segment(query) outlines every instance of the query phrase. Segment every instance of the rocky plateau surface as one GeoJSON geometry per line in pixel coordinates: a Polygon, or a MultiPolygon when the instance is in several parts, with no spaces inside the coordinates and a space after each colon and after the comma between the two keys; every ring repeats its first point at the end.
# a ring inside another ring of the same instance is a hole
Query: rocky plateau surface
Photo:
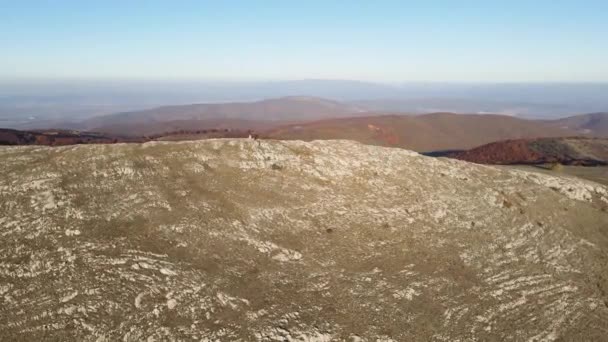
{"type": "Polygon", "coordinates": [[[187,142],[152,142],[141,144],[83,145],[59,147],[31,146],[0,147],[0,340],[5,341],[376,341],[599,341],[608,339],[608,189],[598,184],[574,178],[503,169],[448,159],[426,157],[407,150],[369,146],[349,141],[287,141],[222,139],[187,142]]]}

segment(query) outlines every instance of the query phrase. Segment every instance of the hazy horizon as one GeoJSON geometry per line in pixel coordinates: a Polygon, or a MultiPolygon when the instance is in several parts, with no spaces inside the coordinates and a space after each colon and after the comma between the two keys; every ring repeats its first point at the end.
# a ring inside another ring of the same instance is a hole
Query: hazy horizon
{"type": "Polygon", "coordinates": [[[307,80],[258,82],[118,81],[0,81],[0,127],[24,128],[70,127],[71,123],[102,115],[147,109],[170,105],[187,105],[197,103],[248,102],[290,96],[308,96],[324,98],[360,106],[379,113],[399,113],[418,114],[434,112],[473,113],[490,113],[517,116],[528,118],[555,118],[593,112],[608,112],[608,83],[505,83],[405,82],[397,84],[339,80],[307,80]]]}

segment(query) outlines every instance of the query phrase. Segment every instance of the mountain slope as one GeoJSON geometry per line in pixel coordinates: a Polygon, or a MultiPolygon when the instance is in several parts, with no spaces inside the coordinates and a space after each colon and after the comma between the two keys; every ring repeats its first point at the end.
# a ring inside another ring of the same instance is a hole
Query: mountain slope
{"type": "Polygon", "coordinates": [[[540,164],[557,162],[568,165],[608,165],[608,139],[571,137],[569,138],[549,138],[529,139],[511,140],[496,142],[480,146],[471,150],[448,153],[446,156],[457,159],[486,164],[540,164]]]}
{"type": "Polygon", "coordinates": [[[418,151],[428,151],[462,149],[466,149],[499,140],[522,138],[562,136],[572,135],[573,132],[546,124],[545,122],[520,119],[508,116],[440,113],[415,116],[399,115],[387,115],[339,119],[289,125],[269,130],[265,136],[280,139],[298,139],[303,140],[326,139],[349,139],[376,145],[402,147],[418,151]]]}
{"type": "Polygon", "coordinates": [[[295,341],[520,340],[603,340],[608,330],[608,280],[605,273],[608,260],[608,190],[598,184],[519,171],[510,171],[453,160],[425,157],[406,150],[375,147],[344,141],[286,142],[242,140],[211,140],[192,142],[70,146],[66,147],[0,147],[0,292],[0,340],[140,341],[145,340],[295,341]]]}

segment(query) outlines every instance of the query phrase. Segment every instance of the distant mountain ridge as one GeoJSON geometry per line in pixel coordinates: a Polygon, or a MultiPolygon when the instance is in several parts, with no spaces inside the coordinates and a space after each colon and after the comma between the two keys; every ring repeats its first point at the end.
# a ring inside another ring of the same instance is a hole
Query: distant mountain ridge
{"type": "Polygon", "coordinates": [[[497,141],[549,137],[585,136],[592,137],[608,137],[608,113],[592,113],[555,120],[529,120],[508,115],[435,113],[418,115],[377,111],[373,111],[368,107],[311,96],[289,96],[281,98],[249,102],[214,103],[159,107],[152,109],[99,116],[81,122],[59,127],[88,132],[100,132],[106,135],[132,138],[174,135],[173,132],[182,132],[177,139],[181,139],[186,135],[193,139],[224,136],[226,134],[200,134],[195,132],[212,130],[242,132],[254,131],[264,138],[294,140],[337,139],[350,139],[368,144],[399,147],[425,152],[444,150],[464,150],[497,141]]]}
{"type": "Polygon", "coordinates": [[[378,111],[403,112],[419,114],[423,114],[435,112],[446,112],[470,114],[472,113],[481,114],[489,113],[513,116],[530,119],[544,119],[566,115],[575,112],[584,108],[565,104],[554,104],[514,101],[503,101],[487,99],[457,98],[417,98],[395,99],[382,99],[355,101],[353,103],[369,110],[378,111]]]}
{"type": "Polygon", "coordinates": [[[69,125],[98,116],[122,112],[139,111],[169,105],[188,105],[194,103],[215,103],[240,102],[304,95],[344,102],[375,112],[425,113],[441,111],[463,113],[491,113],[538,119],[553,119],[581,113],[608,111],[608,83],[578,83],[574,84],[546,83],[445,83],[429,82],[379,83],[351,80],[302,79],[252,82],[174,81],[141,81],[131,80],[117,81],[103,80],[43,81],[13,82],[0,79],[0,127],[26,130],[58,128],[88,129],[69,125]]]}
{"type": "Polygon", "coordinates": [[[143,134],[159,133],[154,127],[171,126],[175,128],[191,128],[193,124],[207,128],[219,126],[225,126],[224,121],[228,122],[232,128],[248,128],[255,129],[272,126],[278,122],[283,123],[289,122],[317,120],[330,117],[349,117],[363,111],[359,108],[352,105],[322,98],[303,96],[292,96],[280,98],[251,102],[197,104],[177,106],[168,106],[147,110],[121,113],[96,117],[80,123],[83,129],[107,132],[118,134],[143,134]],[[184,122],[188,122],[188,126],[182,127],[184,122]]]}

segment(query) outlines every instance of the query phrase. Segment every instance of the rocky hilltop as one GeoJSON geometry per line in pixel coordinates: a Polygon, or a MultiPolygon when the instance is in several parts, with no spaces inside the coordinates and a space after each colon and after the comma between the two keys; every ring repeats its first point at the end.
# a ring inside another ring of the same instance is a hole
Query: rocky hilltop
{"type": "Polygon", "coordinates": [[[0,148],[0,340],[154,341],[173,340],[231,341],[406,341],[503,340],[508,341],[603,340],[608,335],[608,189],[592,182],[478,165],[456,160],[429,158],[406,150],[362,145],[348,141],[281,142],[232,139],[189,142],[154,142],[142,144],[86,145],[59,147],[24,146],[0,148]]]}

